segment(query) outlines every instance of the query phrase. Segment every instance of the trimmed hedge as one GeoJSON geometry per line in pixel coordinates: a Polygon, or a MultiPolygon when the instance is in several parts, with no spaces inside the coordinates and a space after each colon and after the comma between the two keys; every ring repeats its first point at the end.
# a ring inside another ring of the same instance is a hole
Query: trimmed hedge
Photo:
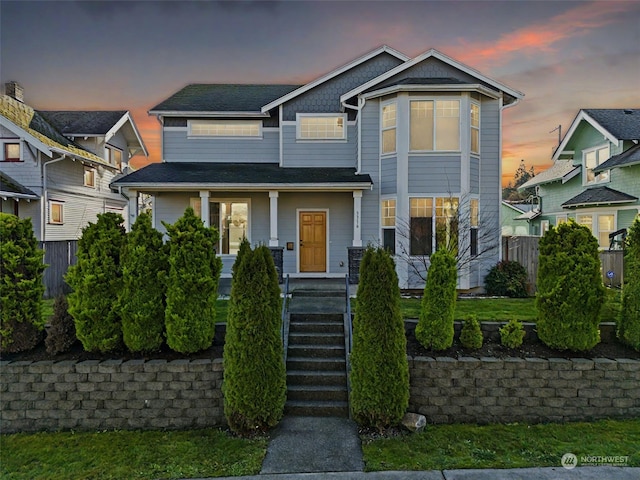
{"type": "Polygon", "coordinates": [[[361,425],[382,428],[399,424],[407,408],[409,399],[409,381],[404,324],[400,308],[400,291],[394,263],[388,252],[383,249],[369,247],[365,250],[360,267],[360,279],[357,292],[358,306],[353,325],[353,349],[351,355],[351,406],[354,420],[361,425]]]}
{"type": "Polygon", "coordinates": [[[499,329],[501,344],[509,348],[517,348],[521,346],[526,334],[522,322],[512,318],[509,322],[499,329]]]}
{"type": "Polygon", "coordinates": [[[622,295],[622,307],[618,323],[618,338],[640,352],[640,218],[637,218],[629,229],[625,247],[624,264],[625,283],[622,295]]]}
{"type": "Polygon", "coordinates": [[[472,315],[467,318],[464,321],[460,336],[460,343],[464,348],[473,349],[480,349],[483,344],[483,336],[480,324],[475,315],[472,315]]]}

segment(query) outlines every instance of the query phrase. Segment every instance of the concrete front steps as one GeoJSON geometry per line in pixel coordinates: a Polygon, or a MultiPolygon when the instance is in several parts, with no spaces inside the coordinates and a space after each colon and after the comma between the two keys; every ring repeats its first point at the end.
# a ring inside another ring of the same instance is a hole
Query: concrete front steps
{"type": "Polygon", "coordinates": [[[299,416],[320,416],[349,417],[349,410],[346,367],[344,326],[343,313],[292,313],[290,317],[289,340],[287,354],[287,400],[285,408],[285,414],[299,416]]]}

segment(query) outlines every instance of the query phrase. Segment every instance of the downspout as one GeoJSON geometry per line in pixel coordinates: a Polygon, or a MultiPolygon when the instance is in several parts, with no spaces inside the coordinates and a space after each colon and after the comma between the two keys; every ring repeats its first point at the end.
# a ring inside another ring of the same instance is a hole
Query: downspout
{"type": "Polygon", "coordinates": [[[41,177],[42,188],[41,203],[41,228],[42,242],[46,242],[46,226],[47,222],[46,215],[46,211],[48,203],[47,176],[47,166],[51,164],[56,163],[66,158],[65,154],[61,154],[61,156],[55,159],[53,159],[47,162],[42,162],[41,177]]]}

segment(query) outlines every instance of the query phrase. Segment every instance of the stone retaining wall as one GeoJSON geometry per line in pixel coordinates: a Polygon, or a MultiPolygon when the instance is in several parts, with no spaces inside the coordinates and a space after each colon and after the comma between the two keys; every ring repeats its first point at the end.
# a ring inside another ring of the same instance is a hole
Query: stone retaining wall
{"type": "Polygon", "coordinates": [[[0,430],[4,433],[50,430],[153,429],[177,429],[211,427],[225,424],[221,388],[223,375],[221,359],[168,361],[164,360],[133,360],[124,362],[120,360],[75,362],[71,361],[12,362],[0,361],[0,430]]]}
{"type": "Polygon", "coordinates": [[[640,361],[629,359],[567,359],[510,358],[504,359],[463,357],[458,359],[446,357],[417,357],[409,359],[411,392],[410,397],[410,411],[422,413],[432,423],[558,422],[615,417],[623,418],[640,417],[640,361]]]}

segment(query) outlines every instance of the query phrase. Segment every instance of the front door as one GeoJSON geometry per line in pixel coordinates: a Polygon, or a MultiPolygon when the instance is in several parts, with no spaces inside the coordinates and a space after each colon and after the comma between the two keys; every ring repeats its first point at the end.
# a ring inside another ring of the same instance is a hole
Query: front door
{"type": "Polygon", "coordinates": [[[300,241],[300,272],[326,272],[326,212],[322,211],[304,211],[299,213],[299,221],[300,229],[299,233],[300,241]]]}

